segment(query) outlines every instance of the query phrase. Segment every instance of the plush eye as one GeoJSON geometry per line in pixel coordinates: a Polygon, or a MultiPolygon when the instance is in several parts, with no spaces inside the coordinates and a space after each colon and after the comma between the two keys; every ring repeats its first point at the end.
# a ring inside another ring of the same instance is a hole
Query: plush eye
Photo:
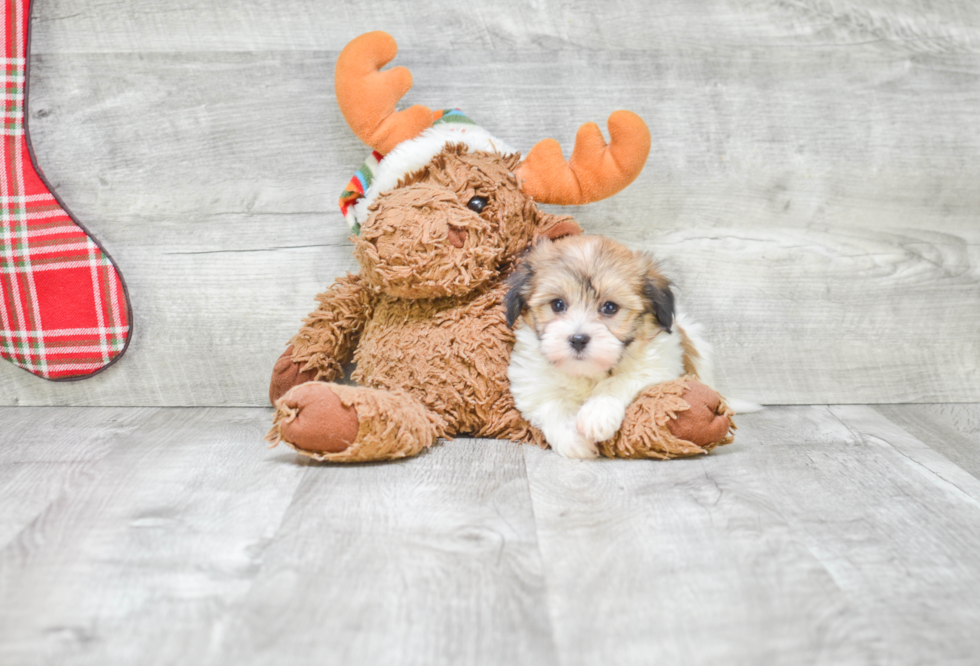
{"type": "Polygon", "coordinates": [[[620,307],[615,303],[611,301],[607,301],[602,305],[600,310],[603,315],[609,316],[613,316],[619,311],[620,307]]]}
{"type": "Polygon", "coordinates": [[[473,196],[469,201],[466,206],[471,210],[477,213],[481,213],[487,205],[488,201],[488,197],[478,196],[473,196]]]}
{"type": "Polygon", "coordinates": [[[566,311],[566,306],[565,302],[561,299],[555,299],[551,302],[551,306],[554,312],[559,313],[566,311]]]}

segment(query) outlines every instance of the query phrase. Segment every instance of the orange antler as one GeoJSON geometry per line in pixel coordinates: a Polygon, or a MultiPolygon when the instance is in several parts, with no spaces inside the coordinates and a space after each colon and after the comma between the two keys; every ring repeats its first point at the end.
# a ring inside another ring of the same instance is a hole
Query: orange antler
{"type": "Polygon", "coordinates": [[[522,182],[522,190],[538,202],[565,205],[580,205],[600,200],[621,191],[638,176],[646,161],[651,145],[650,132],[642,119],[632,112],[621,110],[612,113],[607,122],[611,141],[607,146],[596,123],[583,124],[578,131],[571,159],[567,163],[563,158],[560,145],[553,139],[542,140],[533,147],[519,167],[517,173],[522,182]]]}
{"type": "Polygon", "coordinates": [[[397,45],[393,37],[382,30],[361,35],[347,44],[338,57],[335,72],[335,87],[338,104],[349,126],[361,140],[382,154],[386,154],[402,141],[413,138],[433,124],[433,113],[426,106],[416,105],[399,112],[395,111],[398,101],[412,87],[412,76],[407,68],[399,66],[383,72],[379,70],[397,55],[397,45]]]}

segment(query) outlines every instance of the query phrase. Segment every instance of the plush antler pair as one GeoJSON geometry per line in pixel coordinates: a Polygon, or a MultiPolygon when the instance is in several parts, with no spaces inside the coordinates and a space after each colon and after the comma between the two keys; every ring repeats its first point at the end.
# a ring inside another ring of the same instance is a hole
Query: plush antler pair
{"type": "MultiPolygon", "coordinates": [[[[650,148],[650,133],[641,118],[632,112],[622,110],[612,113],[607,122],[611,142],[607,145],[596,123],[585,123],[578,131],[573,153],[569,161],[564,160],[559,142],[545,138],[533,147],[517,170],[523,191],[539,203],[566,205],[582,205],[612,196],[633,181],[644,167],[650,148]]],[[[433,125],[435,115],[427,106],[415,105],[397,112],[396,105],[412,86],[412,74],[403,66],[381,71],[397,55],[397,43],[388,33],[378,31],[361,35],[350,42],[339,56],[336,67],[335,88],[339,106],[350,127],[363,142],[384,155],[406,140],[414,138],[433,125]]]]}

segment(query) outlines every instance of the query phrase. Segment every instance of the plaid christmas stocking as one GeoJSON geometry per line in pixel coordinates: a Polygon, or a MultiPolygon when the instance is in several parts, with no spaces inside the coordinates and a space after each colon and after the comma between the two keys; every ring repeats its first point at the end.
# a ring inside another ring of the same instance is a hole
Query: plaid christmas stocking
{"type": "Polygon", "coordinates": [[[36,165],[28,134],[26,118],[30,12],[30,0],[0,0],[7,4],[1,27],[7,43],[3,60],[4,93],[3,162],[0,173],[0,356],[36,375],[51,380],[81,379],[95,374],[117,360],[128,344],[131,330],[131,312],[125,286],[111,258],[66,209],[47,184],[36,165]]]}

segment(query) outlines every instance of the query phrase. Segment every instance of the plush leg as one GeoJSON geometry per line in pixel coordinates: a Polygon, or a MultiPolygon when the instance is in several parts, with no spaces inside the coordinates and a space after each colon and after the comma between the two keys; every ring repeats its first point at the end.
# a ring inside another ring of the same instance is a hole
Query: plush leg
{"type": "Polygon", "coordinates": [[[417,400],[408,394],[322,382],[309,382],[292,388],[276,402],[276,415],[267,439],[275,444],[283,442],[302,454],[318,460],[340,462],[360,462],[384,460],[415,455],[433,444],[439,436],[445,434],[442,419],[427,409],[417,400]]]}
{"type": "Polygon", "coordinates": [[[130,337],[132,319],[126,289],[112,260],[55,196],[35,164],[27,127],[28,34],[30,22],[30,0],[7,0],[1,26],[6,42],[2,66],[5,88],[2,142],[3,163],[0,167],[0,313],[0,356],[37,376],[51,380],[70,380],[88,377],[108,367],[124,353],[130,337]]]}
{"type": "Polygon", "coordinates": [[[731,420],[734,414],[715,391],[691,377],[682,378],[646,389],[628,408],[622,426],[615,437],[598,445],[600,454],[607,457],[666,459],[704,454],[716,447],[732,442],[735,426],[731,420]]]}

